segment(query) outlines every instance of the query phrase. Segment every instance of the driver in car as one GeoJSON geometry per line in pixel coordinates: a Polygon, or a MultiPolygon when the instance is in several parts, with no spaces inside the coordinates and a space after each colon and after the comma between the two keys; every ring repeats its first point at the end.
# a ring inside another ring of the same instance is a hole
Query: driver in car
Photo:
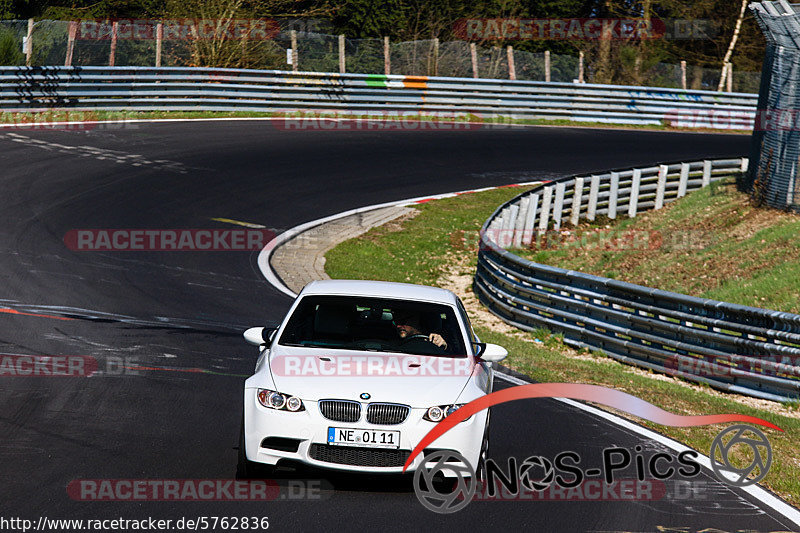
{"type": "Polygon", "coordinates": [[[438,333],[432,332],[428,334],[424,334],[421,330],[420,319],[418,315],[405,313],[395,317],[394,322],[397,332],[402,340],[416,338],[424,339],[445,350],[447,349],[447,343],[443,337],[438,333]]]}

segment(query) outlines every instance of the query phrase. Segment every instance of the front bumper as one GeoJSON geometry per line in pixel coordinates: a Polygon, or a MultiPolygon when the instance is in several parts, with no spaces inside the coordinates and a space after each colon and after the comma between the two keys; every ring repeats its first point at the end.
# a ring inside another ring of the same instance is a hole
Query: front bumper
{"type": "MultiPolygon", "coordinates": [[[[244,399],[245,411],[245,437],[247,460],[275,466],[279,461],[295,461],[316,467],[356,472],[397,474],[402,473],[404,464],[410,453],[436,424],[423,419],[426,408],[412,408],[404,423],[394,425],[382,425],[370,424],[363,419],[353,424],[326,419],[319,410],[317,402],[304,400],[305,411],[296,412],[280,411],[263,407],[256,398],[257,389],[245,389],[244,399]],[[400,445],[398,450],[336,446],[326,444],[329,427],[343,427],[357,429],[400,431],[400,445]],[[295,442],[297,446],[284,446],[285,442],[295,442]],[[278,447],[288,449],[275,449],[274,442],[282,443],[278,447]]],[[[481,412],[459,424],[432,443],[430,449],[456,451],[463,455],[473,470],[477,468],[486,420],[486,412],[481,412]]],[[[419,454],[406,471],[413,472],[421,465],[425,454],[419,454]]],[[[456,476],[455,472],[445,468],[441,472],[446,476],[456,476]]],[[[366,411],[367,403],[362,403],[362,413],[366,411]]],[[[455,466],[466,466],[456,462],[455,466]]]]}

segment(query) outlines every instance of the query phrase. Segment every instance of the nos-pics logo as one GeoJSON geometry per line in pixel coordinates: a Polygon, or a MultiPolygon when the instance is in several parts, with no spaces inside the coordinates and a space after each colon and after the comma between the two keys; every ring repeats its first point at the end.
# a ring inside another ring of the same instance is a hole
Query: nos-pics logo
{"type": "MultiPolygon", "coordinates": [[[[480,464],[478,473],[460,453],[450,450],[442,450],[427,455],[422,464],[414,473],[414,487],[416,495],[422,505],[434,512],[443,514],[454,513],[466,507],[475,497],[479,488],[486,482],[486,464],[480,464]]],[[[712,469],[720,481],[731,486],[742,487],[757,483],[767,475],[772,462],[772,450],[768,439],[764,433],[752,426],[739,424],[728,427],[717,434],[712,443],[709,455],[712,469]]],[[[554,479],[552,466],[546,458],[536,457],[541,463],[534,464],[527,460],[520,466],[526,471],[517,473],[526,489],[542,492],[551,485],[554,479]],[[533,467],[544,470],[545,474],[541,479],[531,480],[527,470],[533,467]]]]}

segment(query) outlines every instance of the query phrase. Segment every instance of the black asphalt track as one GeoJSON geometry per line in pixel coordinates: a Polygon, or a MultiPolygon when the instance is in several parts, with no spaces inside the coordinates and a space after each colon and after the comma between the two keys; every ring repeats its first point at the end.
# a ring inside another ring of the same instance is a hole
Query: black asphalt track
{"type": "MultiPolygon", "coordinates": [[[[0,377],[0,517],[105,518],[268,516],[271,530],[354,531],[467,530],[594,531],[654,531],[665,528],[777,531],[793,529],[790,523],[742,492],[717,483],[706,471],[697,478],[708,482],[708,491],[689,498],[663,498],[657,501],[476,502],[454,515],[436,515],[420,506],[407,479],[326,476],[320,500],[260,502],[87,502],[70,499],[66,486],[76,479],[232,479],[235,473],[243,378],[252,370],[256,351],[239,336],[244,327],[278,322],[291,301],[266,283],[256,264],[257,252],[81,252],[69,250],[62,241],[69,230],[85,228],[238,228],[210,218],[220,217],[282,229],[356,207],[398,199],[660,161],[746,155],[750,138],[742,136],[544,127],[465,131],[286,131],[265,120],[136,124],[83,131],[0,131],[0,310],[0,352],[7,354],[94,356],[107,374],[90,378],[0,377]],[[109,367],[140,368],[112,376],[109,367]]],[[[534,400],[494,407],[492,418],[492,457],[503,465],[508,458],[575,450],[596,466],[604,447],[643,445],[646,452],[660,446],[556,400],[534,400]]],[[[294,475],[320,478],[320,472],[281,473],[284,483],[294,475]]]]}

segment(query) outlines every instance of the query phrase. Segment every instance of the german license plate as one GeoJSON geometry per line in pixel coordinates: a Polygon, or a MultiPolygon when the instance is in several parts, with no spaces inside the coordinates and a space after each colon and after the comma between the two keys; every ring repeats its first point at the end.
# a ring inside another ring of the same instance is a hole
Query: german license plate
{"type": "Polygon", "coordinates": [[[361,429],[329,427],[327,441],[329,445],[338,445],[364,447],[379,448],[386,448],[395,449],[399,448],[400,435],[400,431],[392,431],[361,429]]]}

